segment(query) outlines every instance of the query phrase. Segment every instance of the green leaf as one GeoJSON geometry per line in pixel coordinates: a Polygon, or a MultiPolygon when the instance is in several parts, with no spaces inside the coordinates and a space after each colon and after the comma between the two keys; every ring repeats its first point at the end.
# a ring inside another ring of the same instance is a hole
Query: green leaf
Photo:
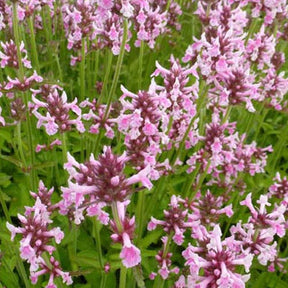
{"type": "MultiPolygon", "coordinates": [[[[271,274],[266,278],[269,280],[269,284],[268,284],[270,288],[287,288],[287,282],[282,280],[281,278],[274,273],[273,274],[269,273],[271,274]]],[[[267,272],[266,274],[268,274],[267,272]]]]}
{"type": "Polygon", "coordinates": [[[146,248],[152,243],[157,243],[162,235],[163,233],[163,231],[159,230],[155,230],[153,231],[148,233],[148,235],[144,238],[139,241],[139,246],[141,249],[146,248]]]}
{"type": "Polygon", "coordinates": [[[93,267],[97,269],[101,269],[100,264],[98,258],[97,252],[92,250],[85,250],[87,251],[82,251],[79,253],[78,253],[76,257],[72,257],[72,261],[75,261],[79,266],[86,267],[93,267]]]}
{"type": "Polygon", "coordinates": [[[12,183],[10,182],[11,176],[8,175],[3,173],[0,173],[0,186],[6,187],[10,185],[8,184],[12,183]]]}

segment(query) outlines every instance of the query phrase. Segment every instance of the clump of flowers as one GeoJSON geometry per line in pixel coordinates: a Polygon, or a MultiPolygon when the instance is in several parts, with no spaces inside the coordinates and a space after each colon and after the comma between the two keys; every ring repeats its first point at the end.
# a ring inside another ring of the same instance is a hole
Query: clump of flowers
{"type": "MultiPolygon", "coordinates": [[[[250,274],[245,274],[243,275],[236,272],[236,268],[240,265],[244,267],[246,273],[249,273],[252,263],[253,255],[248,250],[244,250],[241,244],[237,246],[236,244],[232,250],[227,240],[222,241],[221,239],[222,233],[219,225],[216,225],[211,233],[207,232],[204,237],[204,241],[199,241],[197,246],[189,244],[188,248],[181,253],[186,260],[185,265],[189,267],[190,275],[189,281],[193,283],[196,287],[229,287],[233,288],[240,287],[245,287],[245,283],[249,280],[250,274]],[[203,276],[199,273],[203,269],[203,276]]],[[[183,287],[182,284],[184,279],[182,278],[176,282],[176,287],[183,287]]]]}
{"type": "Polygon", "coordinates": [[[58,131],[62,133],[65,131],[69,131],[75,124],[77,130],[82,134],[85,130],[85,129],[81,119],[81,110],[77,104],[77,98],[75,98],[73,102],[69,103],[67,101],[67,96],[64,90],[61,96],[59,94],[60,87],[54,86],[44,85],[38,90],[34,90],[32,98],[33,102],[33,114],[38,118],[37,129],[44,125],[47,135],[55,135],[58,131]],[[70,111],[74,112],[78,118],[75,119],[71,119],[70,111]],[[37,99],[35,95],[42,95],[42,101],[37,99]],[[42,116],[42,110],[45,113],[42,116]]]}
{"type": "Polygon", "coordinates": [[[83,213],[85,209],[89,214],[93,215],[91,204],[99,203],[105,206],[113,203],[125,201],[132,192],[133,194],[132,185],[136,183],[141,182],[143,186],[151,189],[152,184],[147,176],[149,169],[144,169],[128,178],[123,171],[128,160],[128,158],[125,153],[120,156],[114,155],[110,147],[104,147],[104,153],[96,160],[93,154],[91,154],[90,159],[86,162],[82,164],[78,163],[75,158],[68,154],[68,162],[64,165],[69,174],[69,186],[62,188],[63,196],[62,194],[63,200],[61,203],[61,208],[64,213],[69,211],[70,206],[74,209],[75,221],[79,224],[81,219],[83,219],[83,213]]]}
{"type": "Polygon", "coordinates": [[[22,259],[27,261],[30,265],[31,281],[35,284],[39,276],[45,274],[49,274],[50,276],[48,285],[45,287],[56,287],[53,281],[55,277],[62,277],[64,283],[68,285],[72,284],[72,280],[69,273],[62,271],[58,261],[52,256],[53,253],[56,249],[51,243],[53,239],[59,245],[64,237],[64,234],[59,227],[50,228],[53,222],[51,218],[53,211],[57,210],[57,205],[51,205],[51,196],[54,189],[48,190],[41,181],[40,183],[38,193],[31,193],[31,194],[35,200],[34,206],[25,208],[25,215],[18,214],[18,218],[21,223],[21,227],[16,227],[7,222],[7,227],[11,233],[11,238],[13,241],[17,233],[23,236],[20,242],[20,255],[22,259]],[[46,252],[51,256],[48,262],[44,256],[46,252]]]}
{"type": "MultiPolygon", "coordinates": [[[[19,65],[17,55],[17,47],[12,39],[10,42],[1,42],[1,46],[3,50],[3,53],[1,50],[0,54],[1,64],[1,68],[5,68],[7,66],[12,67],[18,69],[19,65]]],[[[24,54],[24,58],[22,55],[22,61],[23,65],[27,68],[32,68],[31,63],[27,58],[27,52],[24,46],[24,42],[22,41],[19,48],[20,52],[24,54]]]]}
{"type": "Polygon", "coordinates": [[[263,148],[257,148],[255,142],[249,144],[245,144],[245,135],[239,136],[238,132],[236,132],[236,123],[221,123],[219,116],[220,115],[214,114],[212,118],[212,123],[206,125],[205,136],[199,138],[204,140],[204,147],[195,153],[188,159],[187,163],[190,167],[186,172],[190,173],[196,169],[196,164],[199,163],[201,171],[205,171],[206,168],[208,174],[212,174],[213,178],[209,184],[218,183],[219,187],[228,186],[236,180],[240,172],[248,173],[252,175],[256,173],[263,173],[267,160],[267,152],[272,152],[272,147],[270,146],[263,148]]]}
{"type": "Polygon", "coordinates": [[[86,109],[84,108],[89,108],[89,111],[86,113],[83,112],[82,117],[84,120],[88,122],[90,126],[88,130],[92,134],[99,134],[100,130],[101,129],[105,129],[105,136],[108,138],[113,139],[114,137],[114,130],[115,122],[108,116],[113,113],[113,107],[110,107],[109,111],[107,111],[107,105],[103,104],[98,104],[95,98],[93,101],[86,100],[80,103],[80,107],[86,109]]]}
{"type": "Polygon", "coordinates": [[[19,79],[18,77],[14,78],[14,79],[8,76],[7,79],[8,81],[3,88],[3,92],[10,92],[19,91],[23,92],[33,88],[36,83],[40,83],[43,81],[43,77],[41,77],[35,70],[34,72],[30,77],[24,76],[24,79],[19,79]],[[4,91],[7,90],[9,91],[4,91]]]}
{"type": "MultiPolygon", "coordinates": [[[[72,49],[76,52],[83,48],[87,54],[88,50],[86,46],[90,45],[90,49],[102,49],[105,47],[109,47],[114,55],[120,54],[120,47],[123,40],[124,30],[124,20],[128,18],[130,27],[125,46],[126,51],[130,50],[129,42],[132,37],[132,31],[135,30],[136,34],[135,46],[140,46],[142,42],[147,42],[150,48],[154,48],[157,37],[164,33],[168,33],[172,27],[178,29],[181,27],[176,18],[182,13],[179,5],[173,1],[168,6],[168,1],[140,1],[136,0],[130,1],[98,1],[94,0],[89,2],[81,0],[77,0],[74,4],[65,3],[62,7],[63,19],[64,26],[68,42],[68,49],[72,49]]],[[[81,56],[79,52],[77,56],[72,56],[71,64],[75,65],[76,62],[81,61],[81,56]]]]}
{"type": "MultiPolygon", "coordinates": [[[[165,0],[16,0],[0,1],[0,65],[2,69],[0,77],[0,204],[6,218],[12,241],[17,238],[20,243],[19,255],[26,263],[11,261],[1,261],[0,275],[9,270],[20,274],[14,280],[21,286],[26,281],[25,272],[29,272],[32,284],[54,288],[59,281],[71,286],[73,277],[80,276],[75,285],[90,285],[94,278],[101,279],[100,286],[111,285],[148,287],[201,288],[245,288],[252,274],[266,270],[276,274],[287,272],[286,231],[288,227],[288,179],[283,173],[287,170],[286,134],[288,80],[285,71],[285,43],[288,38],[288,10],[286,1],[228,0],[169,1],[165,0]],[[48,189],[41,180],[37,192],[30,192],[35,201],[34,206],[25,206],[25,213],[17,215],[19,199],[28,200],[15,187],[35,191],[39,177],[56,188],[48,189]],[[141,78],[150,74],[153,61],[156,65],[149,81],[141,78]],[[271,184],[267,193],[259,194],[266,183],[271,184]],[[56,244],[62,244],[64,249],[56,251],[56,244]],[[173,50],[173,55],[165,55],[169,48],[173,50]],[[64,231],[70,235],[64,241],[64,231]]],[[[5,257],[6,240],[0,232],[0,257],[5,257]]],[[[0,287],[11,285],[7,282],[0,280],[0,287]]],[[[267,276],[267,286],[272,286],[267,276]]]]}
{"type": "Polygon", "coordinates": [[[131,243],[135,227],[135,217],[129,218],[125,214],[126,208],[129,203],[127,199],[133,192],[132,185],[140,182],[145,188],[152,189],[152,184],[148,178],[149,166],[128,178],[124,172],[125,164],[129,161],[125,153],[120,156],[114,155],[110,147],[104,147],[104,153],[96,160],[92,153],[88,162],[80,164],[68,153],[68,163],[64,164],[70,176],[68,183],[69,187],[62,187],[62,196],[63,200],[59,203],[61,213],[73,215],[76,224],[80,224],[84,219],[85,214],[91,217],[96,216],[101,223],[105,225],[110,224],[113,232],[111,237],[114,242],[122,243],[123,247],[119,257],[123,259],[123,265],[129,268],[137,265],[141,261],[140,250],[131,243]],[[107,205],[111,206],[114,220],[110,220],[108,213],[102,210],[107,205]]]}

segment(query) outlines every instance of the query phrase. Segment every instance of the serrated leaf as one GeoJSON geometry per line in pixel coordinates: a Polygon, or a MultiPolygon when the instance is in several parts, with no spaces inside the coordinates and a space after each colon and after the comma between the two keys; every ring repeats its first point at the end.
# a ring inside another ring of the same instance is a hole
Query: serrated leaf
{"type": "Polygon", "coordinates": [[[72,261],[74,261],[79,265],[83,267],[93,267],[97,269],[101,269],[100,265],[97,252],[92,250],[85,250],[87,251],[82,251],[76,255],[74,259],[74,257],[72,257],[72,261]]]}
{"type": "Polygon", "coordinates": [[[139,246],[141,249],[146,248],[152,243],[155,243],[159,240],[163,233],[163,231],[159,230],[155,230],[153,231],[148,233],[148,235],[144,238],[139,241],[139,246]]]}
{"type": "Polygon", "coordinates": [[[8,184],[12,183],[10,182],[11,176],[8,175],[3,173],[0,173],[0,186],[6,187],[10,185],[8,184]]]}

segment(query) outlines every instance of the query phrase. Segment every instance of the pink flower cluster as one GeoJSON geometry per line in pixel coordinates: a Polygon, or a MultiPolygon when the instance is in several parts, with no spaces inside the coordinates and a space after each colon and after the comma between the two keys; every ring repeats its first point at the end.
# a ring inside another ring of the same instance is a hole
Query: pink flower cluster
{"type": "Polygon", "coordinates": [[[75,125],[77,130],[82,134],[85,130],[81,117],[81,110],[77,104],[77,99],[76,97],[72,103],[67,102],[67,96],[64,90],[61,96],[59,94],[62,89],[58,86],[54,85],[52,86],[45,84],[37,90],[33,90],[32,100],[33,113],[38,119],[37,128],[44,126],[47,134],[52,135],[56,134],[58,131],[62,133],[69,130],[75,125]],[[75,113],[77,118],[71,117],[71,112],[75,113]],[[35,97],[38,95],[41,95],[41,100],[35,97]]]}
{"type": "Polygon", "coordinates": [[[34,20],[33,20],[35,28],[39,29],[43,29],[43,20],[40,13],[45,7],[49,7],[51,18],[54,14],[54,8],[55,0],[22,0],[12,1],[11,5],[8,1],[2,0],[0,2],[0,31],[6,28],[8,29],[12,27],[13,9],[13,2],[16,2],[17,8],[17,13],[18,19],[21,23],[25,23],[25,21],[30,17],[34,17],[34,20]]]}
{"type": "MultiPolygon", "coordinates": [[[[269,213],[267,207],[272,206],[267,195],[262,195],[258,201],[259,208],[252,205],[251,192],[240,204],[248,207],[251,215],[244,224],[242,220],[230,228],[230,236],[221,241],[222,233],[218,220],[222,213],[231,218],[233,214],[232,205],[224,206],[226,201],[221,197],[216,197],[210,191],[205,195],[199,196],[191,202],[173,194],[168,210],[164,210],[164,220],[158,220],[152,217],[148,225],[148,230],[154,230],[158,226],[162,226],[164,231],[168,236],[163,237],[164,248],[157,253],[156,258],[158,265],[158,273],[163,279],[167,279],[170,273],[179,274],[179,267],[171,268],[173,255],[169,250],[171,240],[179,246],[187,247],[182,254],[186,261],[184,265],[189,267],[189,272],[183,272],[174,286],[178,288],[191,287],[229,287],[234,288],[245,287],[245,283],[249,280],[250,275],[236,272],[239,265],[244,266],[245,272],[249,273],[253,258],[257,258],[260,264],[268,267],[269,271],[274,271],[276,265],[282,270],[284,259],[280,258],[275,237],[284,237],[287,229],[287,201],[282,201],[281,205],[275,204],[269,213]],[[188,246],[186,241],[188,237],[192,237],[188,246]]],[[[149,278],[154,279],[157,274],[153,272],[149,278]]]]}
{"type": "Polygon", "coordinates": [[[34,285],[37,281],[39,276],[45,274],[50,274],[49,281],[46,288],[56,287],[53,280],[57,277],[62,277],[64,283],[68,285],[72,284],[72,280],[69,273],[62,271],[59,264],[52,255],[56,248],[50,244],[53,238],[58,245],[62,241],[64,234],[59,227],[50,229],[53,222],[51,218],[52,211],[57,210],[57,205],[52,205],[51,200],[51,196],[53,192],[53,189],[48,190],[41,181],[40,181],[38,194],[32,192],[31,194],[36,200],[33,207],[27,207],[24,215],[18,214],[18,218],[22,225],[21,227],[16,227],[7,222],[7,227],[11,234],[11,239],[14,240],[16,234],[21,234],[22,238],[20,242],[20,255],[22,259],[27,261],[30,265],[31,280],[34,285]],[[50,259],[46,260],[44,256],[45,252],[50,255],[50,259]]]}
{"type": "Polygon", "coordinates": [[[91,101],[87,100],[82,101],[79,106],[81,107],[83,112],[82,117],[83,120],[88,122],[89,127],[88,131],[92,134],[99,134],[100,130],[100,129],[104,129],[106,132],[105,131],[105,136],[110,139],[114,139],[114,130],[115,122],[110,118],[109,117],[113,112],[113,107],[110,107],[110,111],[106,111],[107,109],[107,105],[103,104],[98,104],[96,98],[91,101]],[[84,108],[89,108],[89,110],[86,114],[84,108]]]}
{"type": "Polygon", "coordinates": [[[119,117],[115,121],[117,122],[119,131],[125,135],[125,145],[132,164],[136,169],[140,169],[149,165],[151,168],[150,176],[155,180],[171,169],[168,159],[161,163],[156,159],[164,150],[168,150],[174,147],[178,147],[181,142],[185,140],[186,147],[189,148],[198,142],[198,136],[196,114],[196,102],[198,91],[198,83],[194,68],[190,68],[182,67],[177,59],[170,57],[171,67],[169,70],[156,63],[157,69],[151,76],[156,76],[160,75],[164,81],[164,86],[157,85],[153,77],[148,91],[140,91],[135,94],[122,87],[123,95],[119,98],[122,105],[119,117]],[[192,85],[188,84],[192,77],[196,77],[196,82],[192,85]],[[188,133],[185,139],[185,135],[188,130],[188,133]]]}
{"type": "MultiPolygon", "coordinates": [[[[152,216],[147,228],[150,231],[156,229],[157,226],[161,226],[163,230],[168,236],[163,237],[162,241],[164,245],[163,250],[159,251],[156,257],[158,264],[158,274],[164,279],[168,278],[169,274],[172,273],[179,274],[179,267],[171,267],[172,263],[171,259],[173,255],[169,250],[169,245],[168,238],[170,237],[176,245],[180,246],[184,244],[185,236],[189,230],[193,239],[201,239],[204,237],[202,233],[207,232],[205,226],[208,225],[215,226],[221,214],[224,214],[230,217],[233,215],[232,205],[221,208],[224,204],[223,197],[215,197],[208,191],[207,195],[203,196],[198,195],[196,199],[191,202],[187,199],[183,199],[179,196],[172,195],[168,210],[164,210],[164,220],[160,220],[153,218],[152,216]]],[[[154,277],[157,274],[153,272],[150,277],[154,277]]]]}
{"type": "MultiPolygon", "coordinates": [[[[76,52],[82,48],[83,44],[82,39],[89,40],[90,49],[101,49],[105,47],[109,47],[115,56],[119,54],[123,36],[123,24],[124,18],[129,18],[129,26],[133,27],[131,31],[135,30],[137,38],[135,42],[135,46],[140,46],[141,41],[147,42],[150,48],[154,48],[156,39],[159,35],[169,32],[170,27],[181,28],[177,22],[177,16],[181,14],[180,6],[172,0],[168,9],[167,8],[168,1],[152,1],[148,0],[142,1],[137,0],[113,1],[115,0],[108,1],[96,0],[90,1],[78,0],[73,4],[65,3],[62,7],[63,19],[64,26],[68,40],[68,49],[72,49],[76,52]]],[[[72,56],[71,64],[75,65],[76,62],[81,60],[81,56],[72,56]]],[[[127,52],[130,48],[128,43],[133,33],[129,32],[126,47],[127,52]]],[[[88,48],[85,45],[84,49],[87,53],[88,48]]]]}
{"type": "MultiPolygon", "coordinates": [[[[4,52],[0,51],[1,67],[1,68],[5,68],[7,66],[12,67],[18,69],[19,65],[17,55],[17,47],[13,40],[10,40],[10,42],[1,42],[1,46],[4,52]]],[[[22,55],[22,61],[23,65],[27,68],[32,68],[31,63],[27,58],[27,52],[24,47],[24,42],[22,41],[19,48],[20,48],[20,52],[24,54],[24,58],[22,55]]]]}
{"type": "Polygon", "coordinates": [[[63,200],[59,203],[60,212],[63,214],[70,214],[75,220],[75,224],[80,224],[84,219],[84,215],[92,216],[96,216],[102,224],[107,225],[110,223],[113,233],[111,237],[114,242],[121,243],[123,247],[119,257],[123,259],[123,264],[128,268],[135,266],[141,261],[140,250],[132,244],[133,235],[135,228],[135,217],[130,218],[126,215],[126,208],[129,203],[128,196],[133,193],[132,185],[139,182],[145,187],[151,190],[152,184],[147,176],[149,169],[144,169],[137,173],[127,178],[124,172],[125,164],[129,159],[125,154],[118,156],[113,154],[110,147],[104,147],[104,153],[95,160],[92,153],[89,161],[82,164],[79,163],[68,153],[68,163],[64,164],[70,176],[68,183],[69,187],[62,187],[62,196],[63,200]],[[102,209],[108,205],[112,206],[114,220],[110,220],[109,214],[102,209]]]}
{"type": "MultiPolygon", "coordinates": [[[[198,8],[196,12],[204,26],[204,31],[199,40],[194,37],[194,43],[189,46],[183,59],[184,62],[195,63],[200,74],[210,86],[208,93],[209,101],[208,106],[218,107],[223,109],[229,105],[237,105],[241,103],[245,103],[247,109],[251,112],[255,112],[254,101],[266,101],[271,106],[280,111],[287,104],[283,99],[288,90],[288,82],[283,73],[279,73],[279,69],[284,61],[284,54],[276,51],[276,45],[281,34],[272,34],[270,29],[264,23],[257,34],[251,30],[251,35],[244,30],[248,22],[248,16],[246,10],[246,6],[248,2],[252,2],[256,5],[253,11],[260,11],[262,8],[259,1],[240,1],[241,3],[231,6],[229,1],[222,0],[209,6],[203,1],[198,1],[198,8]]],[[[282,11],[283,5],[279,2],[267,5],[273,10],[274,16],[279,15],[275,11],[282,11]]]]}
{"type": "Polygon", "coordinates": [[[267,157],[266,152],[272,152],[272,147],[270,146],[263,148],[257,148],[255,142],[249,144],[245,144],[245,135],[239,136],[238,132],[236,132],[236,123],[221,123],[219,116],[214,114],[212,119],[212,123],[206,125],[205,136],[199,138],[204,141],[204,147],[194,153],[186,163],[190,166],[187,172],[190,173],[195,170],[197,163],[200,163],[200,170],[204,172],[207,168],[207,173],[212,175],[214,177],[209,184],[214,184],[218,183],[219,186],[229,186],[238,176],[240,172],[248,173],[253,176],[256,173],[263,173],[266,165],[267,157]]]}
{"type": "MultiPolygon", "coordinates": [[[[216,225],[212,231],[208,232],[203,229],[201,237],[197,239],[198,245],[196,246],[189,244],[188,248],[184,250],[182,254],[186,261],[185,265],[189,267],[190,275],[189,282],[194,284],[194,287],[210,287],[245,288],[245,282],[249,281],[250,275],[248,274],[242,275],[236,272],[236,268],[240,265],[244,267],[246,273],[248,273],[252,264],[253,255],[249,253],[248,249],[244,250],[240,245],[233,245],[233,241],[227,237],[223,242],[221,239],[222,233],[219,225],[216,225]],[[199,272],[202,268],[204,270],[202,277],[199,272]]],[[[175,284],[176,288],[184,287],[183,282],[185,283],[185,277],[181,276],[179,280],[175,284]]]]}
{"type": "Polygon", "coordinates": [[[13,79],[10,77],[9,76],[7,77],[8,81],[7,83],[4,83],[2,92],[10,92],[19,91],[23,92],[29,90],[36,84],[39,83],[41,83],[43,80],[44,79],[40,76],[38,74],[35,70],[34,72],[30,77],[24,76],[24,79],[15,78],[13,79]]]}

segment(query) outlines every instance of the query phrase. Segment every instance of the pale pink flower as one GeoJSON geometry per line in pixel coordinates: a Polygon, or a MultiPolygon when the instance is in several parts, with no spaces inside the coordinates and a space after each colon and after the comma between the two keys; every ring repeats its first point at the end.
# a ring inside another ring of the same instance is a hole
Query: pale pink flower
{"type": "Polygon", "coordinates": [[[134,245],[132,244],[128,234],[124,232],[122,235],[123,241],[123,246],[120,255],[120,257],[122,260],[123,265],[127,268],[129,268],[133,267],[137,265],[141,262],[140,250],[134,245]]]}

